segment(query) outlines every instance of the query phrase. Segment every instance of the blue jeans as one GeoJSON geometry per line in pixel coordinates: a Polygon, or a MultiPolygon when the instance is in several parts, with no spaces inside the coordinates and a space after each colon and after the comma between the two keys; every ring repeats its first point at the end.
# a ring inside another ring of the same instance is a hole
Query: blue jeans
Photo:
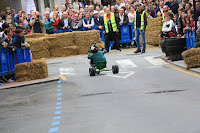
{"type": "Polygon", "coordinates": [[[141,35],[141,37],[143,45],[143,50],[147,49],[146,48],[145,34],[145,32],[144,34],[142,30],[141,32],[141,29],[137,27],[135,31],[135,37],[137,48],[138,50],[142,49],[140,47],[139,35],[141,35]]]}

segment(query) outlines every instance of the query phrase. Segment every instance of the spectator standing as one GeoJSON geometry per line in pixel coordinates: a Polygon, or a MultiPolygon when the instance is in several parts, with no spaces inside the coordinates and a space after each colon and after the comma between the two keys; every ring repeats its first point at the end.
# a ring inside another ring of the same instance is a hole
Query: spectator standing
{"type": "Polygon", "coordinates": [[[72,21],[72,19],[70,18],[68,18],[68,13],[66,12],[63,13],[63,17],[64,18],[60,19],[58,26],[59,29],[63,29],[63,30],[71,28],[73,28],[72,21]]]}
{"type": "Polygon", "coordinates": [[[18,15],[14,18],[14,21],[18,26],[19,22],[19,18],[22,17],[22,11],[18,11],[18,15]]]}
{"type": "Polygon", "coordinates": [[[99,6],[96,6],[95,12],[96,11],[100,12],[101,11],[99,6]]]}
{"type": "Polygon", "coordinates": [[[85,8],[85,4],[84,0],[80,0],[80,7],[81,7],[85,8]]]}
{"type": "Polygon", "coordinates": [[[88,5],[85,6],[85,11],[86,13],[90,11],[90,9],[88,5]]]}
{"type": "Polygon", "coordinates": [[[153,7],[151,11],[151,15],[153,18],[157,17],[157,12],[160,11],[159,6],[158,8],[157,3],[153,3],[153,7]]]}
{"type": "Polygon", "coordinates": [[[183,34],[183,27],[184,29],[182,18],[182,12],[185,10],[183,8],[179,8],[178,11],[179,15],[177,19],[177,30],[178,28],[177,33],[178,34],[177,37],[181,37],[183,34]]]}
{"type": "MultiPolygon", "coordinates": [[[[62,5],[62,7],[61,5],[62,15],[64,11],[65,13],[67,9],[65,5],[62,5]]],[[[61,17],[62,17],[62,16],[61,15],[61,17]]]]}
{"type": "Polygon", "coordinates": [[[97,0],[95,5],[95,9],[96,11],[96,7],[99,6],[100,10],[103,10],[103,5],[101,5],[99,0],[97,0]]]}
{"type": "Polygon", "coordinates": [[[108,0],[101,0],[101,4],[104,6],[108,6],[108,0]]]}
{"type": "Polygon", "coordinates": [[[115,8],[116,6],[118,10],[122,9],[120,8],[126,5],[120,1],[122,0],[116,0],[116,3],[115,8]]]}
{"type": "Polygon", "coordinates": [[[163,13],[164,1],[162,0],[159,2],[159,8],[162,15],[163,13]]]}
{"type": "Polygon", "coordinates": [[[132,4],[129,8],[130,12],[128,15],[129,21],[129,23],[134,23],[135,14],[135,10],[133,5],[132,4]]]}
{"type": "Polygon", "coordinates": [[[57,31],[59,29],[58,26],[60,19],[60,18],[57,11],[54,11],[53,16],[54,17],[52,17],[54,21],[52,25],[54,30],[57,31]]]}
{"type": "Polygon", "coordinates": [[[80,6],[80,4],[78,0],[75,0],[73,3],[73,8],[77,11],[79,12],[80,6]]]}
{"type": "Polygon", "coordinates": [[[118,18],[113,14],[115,13],[111,13],[109,8],[106,9],[106,14],[104,14],[104,25],[103,29],[104,27],[105,41],[105,48],[107,51],[108,52],[109,52],[109,48],[111,39],[113,39],[115,43],[115,47],[119,53],[121,50],[120,51],[120,47],[119,36],[118,38],[117,34],[119,31],[120,27],[118,18]]]}
{"type": "Polygon", "coordinates": [[[36,12],[36,15],[31,18],[30,22],[30,26],[32,26],[32,33],[46,33],[45,26],[45,21],[43,17],[44,16],[41,16],[39,12],[36,12]]]}
{"type": "Polygon", "coordinates": [[[98,15],[100,14],[96,11],[94,11],[94,17],[95,27],[98,29],[102,30],[103,28],[103,23],[104,25],[103,18],[103,17],[98,15]]]}
{"type": "Polygon", "coordinates": [[[118,23],[121,25],[127,25],[129,22],[128,16],[124,13],[124,9],[122,8],[119,10],[119,14],[117,14],[116,18],[117,16],[120,22],[118,23]]]}
{"type": "Polygon", "coordinates": [[[87,4],[90,5],[94,5],[94,1],[92,0],[88,0],[87,4]]]}
{"type": "Polygon", "coordinates": [[[52,24],[55,22],[51,17],[50,19],[50,12],[46,11],[45,14],[46,20],[45,25],[46,33],[49,34],[54,34],[54,29],[52,24]]]}
{"type": "Polygon", "coordinates": [[[140,3],[139,3],[135,6],[137,7],[137,11],[135,13],[135,18],[134,27],[135,37],[137,48],[138,49],[134,52],[137,53],[141,52],[140,44],[139,39],[139,35],[141,35],[141,38],[143,45],[142,53],[145,53],[146,46],[145,35],[145,31],[147,27],[147,15],[145,11],[143,9],[143,5],[140,3]]]}
{"type": "Polygon", "coordinates": [[[83,27],[90,29],[92,29],[93,26],[94,28],[95,23],[94,22],[94,18],[90,17],[90,14],[88,13],[86,13],[84,18],[83,21],[83,27]]]}
{"type": "Polygon", "coordinates": [[[94,5],[90,5],[89,7],[89,11],[92,12],[94,12],[94,5]]]}
{"type": "Polygon", "coordinates": [[[59,15],[60,19],[62,16],[62,12],[59,12],[59,8],[56,4],[54,7],[54,11],[50,13],[50,17],[52,18],[55,10],[56,11],[60,14],[59,15]]]}
{"type": "Polygon", "coordinates": [[[115,13],[115,6],[111,6],[111,12],[114,13],[115,13]]]}
{"type": "Polygon", "coordinates": [[[179,5],[177,1],[175,0],[171,0],[171,11],[175,14],[179,13],[178,12],[179,5]]]}
{"type": "Polygon", "coordinates": [[[196,3],[196,11],[197,19],[200,15],[200,0],[197,0],[196,3]]]}
{"type": "Polygon", "coordinates": [[[0,37],[5,38],[6,36],[4,32],[9,29],[9,25],[5,22],[5,24],[4,22],[2,26],[3,30],[0,34],[0,37]]]}
{"type": "Polygon", "coordinates": [[[69,3],[70,5],[69,0],[66,0],[66,4],[65,5],[68,11],[69,7],[69,3]]]}
{"type": "Polygon", "coordinates": [[[72,20],[73,28],[74,29],[82,28],[83,26],[83,22],[82,18],[79,18],[79,14],[75,14],[75,18],[72,20]]]}

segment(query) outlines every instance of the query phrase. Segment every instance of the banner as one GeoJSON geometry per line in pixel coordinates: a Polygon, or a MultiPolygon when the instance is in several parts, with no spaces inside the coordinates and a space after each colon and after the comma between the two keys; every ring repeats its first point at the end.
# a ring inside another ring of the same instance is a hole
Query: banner
{"type": "Polygon", "coordinates": [[[34,11],[36,11],[36,8],[34,0],[27,0],[27,5],[26,6],[27,10],[27,14],[31,14],[32,9],[34,11]]]}

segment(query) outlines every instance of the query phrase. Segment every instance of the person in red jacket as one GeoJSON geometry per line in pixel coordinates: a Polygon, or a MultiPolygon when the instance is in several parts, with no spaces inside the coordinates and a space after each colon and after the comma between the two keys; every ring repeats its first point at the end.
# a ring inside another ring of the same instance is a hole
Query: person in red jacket
{"type": "Polygon", "coordinates": [[[53,16],[54,17],[52,17],[54,21],[55,21],[52,25],[55,31],[57,31],[59,29],[58,26],[60,19],[58,11],[54,11],[53,16]]]}

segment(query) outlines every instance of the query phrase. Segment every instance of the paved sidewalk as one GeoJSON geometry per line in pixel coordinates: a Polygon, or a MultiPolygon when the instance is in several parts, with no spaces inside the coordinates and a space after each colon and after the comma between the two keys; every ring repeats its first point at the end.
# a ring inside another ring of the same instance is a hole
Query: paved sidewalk
{"type": "MultiPolygon", "coordinates": [[[[185,65],[184,60],[176,61],[167,60],[168,57],[167,57],[163,55],[159,57],[163,58],[162,59],[171,64],[182,68],[186,69],[186,63],[185,65]]],[[[198,74],[200,74],[200,67],[196,67],[198,68],[190,68],[189,71],[194,72],[198,74]]]]}
{"type": "Polygon", "coordinates": [[[13,88],[22,87],[32,85],[44,83],[56,81],[60,80],[59,79],[59,77],[56,77],[53,76],[43,79],[34,80],[25,82],[17,82],[7,83],[3,85],[0,86],[0,90],[4,89],[8,89],[13,88]]]}

